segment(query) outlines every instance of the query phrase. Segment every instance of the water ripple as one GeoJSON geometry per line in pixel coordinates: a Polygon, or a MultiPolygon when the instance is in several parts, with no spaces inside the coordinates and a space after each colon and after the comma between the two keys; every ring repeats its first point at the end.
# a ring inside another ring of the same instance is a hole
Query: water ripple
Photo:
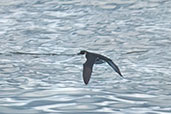
{"type": "Polygon", "coordinates": [[[64,0],[30,0],[29,2],[25,0],[2,0],[0,3],[0,64],[0,113],[4,114],[19,113],[23,114],[63,113],[72,112],[75,114],[91,112],[96,113],[104,112],[108,113],[127,114],[133,114],[137,113],[141,114],[154,113],[170,114],[171,110],[170,97],[171,93],[170,89],[171,85],[170,71],[171,61],[171,50],[170,46],[171,40],[170,16],[171,10],[170,6],[171,2],[167,0],[150,0],[146,1],[140,0],[95,0],[91,1],[73,0],[66,1],[64,0]],[[89,85],[84,85],[82,77],[82,65],[85,61],[85,57],[75,55],[82,49],[100,53],[110,57],[120,68],[124,78],[120,78],[107,64],[95,65],[89,85]]]}

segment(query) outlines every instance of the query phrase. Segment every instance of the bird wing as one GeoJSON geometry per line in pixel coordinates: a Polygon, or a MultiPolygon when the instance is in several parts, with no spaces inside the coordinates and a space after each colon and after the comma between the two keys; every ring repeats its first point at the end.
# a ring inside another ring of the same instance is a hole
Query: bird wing
{"type": "Polygon", "coordinates": [[[96,59],[96,57],[89,55],[85,58],[87,58],[87,60],[83,65],[83,79],[85,84],[87,85],[90,79],[92,73],[92,69],[96,59]]]}
{"type": "Polygon", "coordinates": [[[104,60],[97,57],[95,61],[95,64],[101,64],[105,62],[104,60]]]}
{"type": "Polygon", "coordinates": [[[110,60],[106,60],[106,61],[118,74],[122,77],[123,77],[118,67],[113,61],[109,59],[110,60]]]}

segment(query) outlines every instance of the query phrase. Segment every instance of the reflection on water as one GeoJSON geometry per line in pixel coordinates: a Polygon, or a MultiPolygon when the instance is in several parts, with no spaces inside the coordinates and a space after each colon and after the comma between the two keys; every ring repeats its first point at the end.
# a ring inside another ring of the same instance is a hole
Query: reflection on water
{"type": "Polygon", "coordinates": [[[58,0],[30,0],[32,1],[20,0],[16,1],[10,0],[2,0],[0,3],[0,64],[0,113],[4,114],[17,113],[26,114],[68,112],[98,112],[109,112],[121,114],[136,113],[142,114],[149,113],[156,113],[169,114],[171,111],[170,97],[171,93],[170,89],[171,85],[170,71],[171,65],[171,50],[170,46],[171,40],[171,20],[171,1],[167,0],[150,0],[146,1],[140,0],[95,0],[91,1],[73,0],[68,1],[58,0]],[[86,59],[82,56],[74,55],[82,49],[84,49],[103,54],[109,57],[120,67],[121,71],[125,78],[120,78],[107,64],[95,65],[93,74],[88,86],[84,85],[82,78],[82,65],[86,59]]]}

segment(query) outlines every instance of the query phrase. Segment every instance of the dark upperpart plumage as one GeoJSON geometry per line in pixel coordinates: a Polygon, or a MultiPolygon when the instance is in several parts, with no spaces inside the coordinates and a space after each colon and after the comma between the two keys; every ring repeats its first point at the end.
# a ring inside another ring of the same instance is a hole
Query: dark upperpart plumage
{"type": "Polygon", "coordinates": [[[83,64],[83,79],[85,84],[87,85],[90,79],[92,73],[93,65],[99,63],[107,62],[121,77],[123,77],[118,67],[112,60],[105,56],[95,53],[89,52],[85,50],[83,50],[79,52],[78,55],[84,55],[85,53],[87,61],[83,64]]]}

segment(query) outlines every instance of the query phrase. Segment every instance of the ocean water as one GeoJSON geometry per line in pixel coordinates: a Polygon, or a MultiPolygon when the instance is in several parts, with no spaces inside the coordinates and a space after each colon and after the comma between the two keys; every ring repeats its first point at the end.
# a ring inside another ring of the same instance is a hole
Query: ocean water
{"type": "Polygon", "coordinates": [[[0,114],[49,114],[72,113],[76,114],[92,112],[92,113],[131,114],[171,114],[171,0],[1,0],[0,3],[0,114]],[[108,56],[119,66],[124,78],[119,77],[107,64],[94,65],[93,72],[89,85],[84,85],[82,77],[82,66],[85,61],[85,57],[74,55],[83,49],[108,56]]]}

